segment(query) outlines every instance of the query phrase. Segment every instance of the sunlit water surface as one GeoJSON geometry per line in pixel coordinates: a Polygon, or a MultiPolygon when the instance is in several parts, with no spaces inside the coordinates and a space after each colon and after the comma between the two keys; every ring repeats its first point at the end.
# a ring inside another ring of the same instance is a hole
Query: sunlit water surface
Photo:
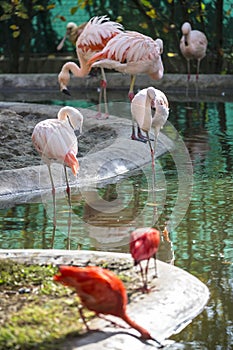
{"type": "MultiPolygon", "coordinates": [[[[163,228],[165,224],[170,225],[170,236],[175,259],[175,264],[196,276],[208,286],[211,296],[207,307],[193,322],[180,333],[171,338],[177,340],[171,349],[232,349],[233,335],[233,215],[233,103],[223,102],[216,103],[212,102],[171,102],[169,121],[179,132],[188,148],[193,167],[193,191],[187,211],[179,225],[174,227],[170,221],[177,197],[179,186],[176,166],[170,154],[163,155],[156,163],[156,196],[157,210],[156,214],[151,191],[151,165],[149,164],[132,175],[113,182],[105,186],[96,185],[97,196],[105,202],[114,204],[119,195],[122,199],[122,207],[112,211],[104,206],[104,210],[96,210],[86,199],[85,190],[72,189],[72,203],[71,228],[69,233],[68,224],[70,219],[65,192],[60,193],[57,203],[57,230],[53,232],[52,215],[52,204],[50,194],[38,198],[33,202],[0,210],[1,222],[0,249],[25,248],[89,249],[128,252],[129,232],[136,226],[150,226],[157,214],[157,226],[163,228]]],[[[172,258],[171,250],[162,251],[162,247],[158,255],[161,260],[168,261],[172,258]]]]}

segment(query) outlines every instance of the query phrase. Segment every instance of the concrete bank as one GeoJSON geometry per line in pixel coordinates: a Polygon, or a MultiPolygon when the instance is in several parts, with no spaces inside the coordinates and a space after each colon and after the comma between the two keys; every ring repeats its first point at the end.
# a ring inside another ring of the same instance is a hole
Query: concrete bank
{"type": "MultiPolygon", "coordinates": [[[[83,134],[87,131],[104,125],[115,131],[116,137],[107,139],[100,142],[96,141],[96,146],[84,157],[80,159],[80,171],[76,180],[69,170],[69,174],[72,186],[79,187],[90,186],[91,184],[111,181],[118,176],[125,175],[142,167],[151,161],[151,157],[148,145],[141,142],[131,141],[131,121],[124,118],[112,116],[105,120],[98,120],[94,118],[96,111],[85,109],[80,109],[84,116],[83,134]]],[[[41,163],[41,165],[18,169],[1,171],[0,174],[0,198],[1,206],[8,205],[11,201],[24,202],[30,200],[42,192],[51,191],[51,186],[47,166],[41,163]]],[[[9,110],[13,110],[20,114],[31,113],[31,114],[44,115],[45,119],[56,117],[57,113],[60,108],[59,106],[49,106],[32,104],[3,102],[0,105],[0,109],[9,110]]],[[[173,141],[160,132],[156,154],[157,158],[173,147],[173,141]]],[[[65,185],[65,180],[63,171],[63,167],[59,164],[53,164],[53,174],[56,187],[62,189],[65,185]]]]}
{"type": "MultiPolygon", "coordinates": [[[[202,311],[209,299],[209,292],[207,287],[196,278],[183,270],[172,265],[157,260],[158,278],[152,278],[154,271],[154,264],[151,263],[149,271],[149,280],[150,286],[156,287],[148,294],[136,293],[129,304],[127,310],[130,317],[150,331],[155,338],[164,344],[170,344],[166,340],[174,334],[178,333],[185,327],[202,311]]],[[[51,250],[0,250],[0,259],[10,259],[19,262],[23,262],[37,264],[72,264],[81,266],[90,265],[100,265],[104,263],[114,269],[114,265],[121,268],[123,274],[138,274],[133,266],[133,262],[130,254],[117,253],[77,251],[51,250]]],[[[96,319],[89,325],[93,331],[67,341],[64,350],[78,349],[83,350],[101,350],[105,348],[112,350],[120,349],[125,350],[131,349],[138,350],[151,349],[152,344],[155,349],[157,345],[154,341],[142,342],[138,337],[137,331],[129,328],[126,329],[113,326],[105,320],[96,319]]],[[[109,316],[107,317],[123,325],[123,321],[109,316]]],[[[175,349],[171,344],[168,349],[175,349]]]]}
{"type": "MultiPolygon", "coordinates": [[[[1,93],[7,92],[11,90],[18,90],[22,91],[27,90],[33,91],[38,90],[52,90],[59,91],[59,87],[57,79],[58,74],[0,74],[0,93],[1,98],[5,97],[1,93]]],[[[149,86],[153,86],[167,92],[172,92],[178,94],[187,88],[187,74],[166,74],[166,72],[161,80],[154,80],[145,75],[138,75],[136,81],[135,90],[149,86]]],[[[222,94],[232,94],[233,84],[233,75],[221,75],[213,74],[209,75],[201,74],[199,78],[198,86],[199,92],[208,94],[213,93],[221,95],[222,94]]],[[[130,79],[129,75],[113,72],[107,72],[106,74],[108,90],[120,90],[124,89],[128,90],[130,79]]],[[[100,83],[100,76],[90,76],[83,78],[76,78],[71,76],[69,87],[71,91],[77,89],[85,89],[89,90],[98,88],[100,83]]],[[[195,90],[197,88],[195,75],[192,75],[189,85],[190,91],[195,90]]]]}

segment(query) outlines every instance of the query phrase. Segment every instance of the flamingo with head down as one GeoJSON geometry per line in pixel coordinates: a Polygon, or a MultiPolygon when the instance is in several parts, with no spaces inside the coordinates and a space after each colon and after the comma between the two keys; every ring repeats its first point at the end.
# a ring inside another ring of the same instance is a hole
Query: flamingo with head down
{"type": "Polygon", "coordinates": [[[163,127],[166,122],[169,115],[169,106],[167,98],[165,94],[160,90],[156,89],[153,87],[149,87],[139,91],[135,96],[132,101],[131,105],[132,123],[132,134],[131,138],[135,140],[144,140],[140,132],[136,138],[135,131],[135,122],[137,123],[139,132],[140,130],[146,132],[148,142],[150,147],[152,158],[153,160],[158,137],[160,131],[163,127]],[[154,150],[150,141],[149,133],[152,128],[154,131],[154,150]],[[151,112],[155,109],[155,113],[151,112]]]}
{"type": "Polygon", "coordinates": [[[182,54],[187,61],[187,65],[188,81],[190,80],[190,60],[193,59],[197,60],[196,81],[198,81],[200,64],[201,60],[206,56],[206,52],[208,43],[206,36],[203,32],[196,30],[192,30],[190,23],[186,22],[182,25],[181,31],[182,29],[182,36],[180,42],[180,49],[182,54]]]}
{"type": "Polygon", "coordinates": [[[63,164],[64,168],[67,188],[66,188],[69,205],[71,206],[70,188],[68,178],[67,167],[71,168],[73,175],[77,176],[79,165],[78,159],[76,157],[78,150],[78,145],[77,138],[75,134],[75,129],[82,133],[83,115],[75,108],[67,106],[60,109],[57,116],[57,119],[47,119],[36,124],[32,134],[32,141],[36,150],[40,155],[43,161],[47,164],[49,172],[52,188],[54,215],[54,226],[56,225],[55,206],[55,187],[51,170],[51,163],[58,163],[63,164]]]}
{"type": "Polygon", "coordinates": [[[163,51],[163,41],[159,39],[154,40],[146,35],[133,31],[125,31],[112,38],[102,50],[91,57],[88,62],[92,67],[98,67],[110,69],[113,69],[122,73],[126,73],[131,75],[131,80],[128,95],[131,102],[134,95],[134,88],[136,76],[138,74],[148,74],[152,79],[157,80],[162,78],[164,70],[161,55],[163,51]]]}
{"type": "Polygon", "coordinates": [[[137,140],[145,142],[148,141],[151,153],[152,165],[153,180],[152,184],[153,190],[155,187],[155,153],[157,145],[158,136],[160,131],[163,127],[166,122],[169,115],[169,107],[167,98],[165,94],[160,90],[156,89],[153,87],[149,87],[139,91],[134,97],[131,104],[132,124],[132,133],[131,137],[133,140],[137,140]],[[149,134],[151,128],[154,132],[154,147],[152,146],[149,134]],[[136,138],[135,129],[135,122],[137,123],[138,129],[138,135],[136,138]],[[141,130],[146,132],[146,138],[141,134],[141,130]]]}
{"type": "MultiPolygon", "coordinates": [[[[88,61],[94,54],[102,50],[106,46],[107,42],[117,35],[122,32],[123,26],[119,23],[112,21],[111,22],[107,16],[100,17],[94,17],[87,23],[82,32],[78,38],[76,44],[76,50],[80,66],[80,67],[73,62],[68,62],[64,64],[58,76],[58,81],[60,86],[60,90],[67,94],[70,94],[67,87],[69,83],[70,79],[70,72],[76,77],[84,77],[88,75],[91,70],[91,65],[88,61]]],[[[108,112],[106,90],[107,83],[105,73],[103,68],[101,67],[102,78],[100,86],[99,106],[102,98],[102,92],[103,90],[104,98],[106,118],[108,116],[108,112]]]]}

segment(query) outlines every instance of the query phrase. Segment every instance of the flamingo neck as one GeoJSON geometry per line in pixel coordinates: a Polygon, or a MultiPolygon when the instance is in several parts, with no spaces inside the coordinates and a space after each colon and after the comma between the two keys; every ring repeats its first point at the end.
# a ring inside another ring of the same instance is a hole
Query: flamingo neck
{"type": "Polygon", "coordinates": [[[189,34],[190,33],[184,35],[184,42],[185,46],[188,46],[189,44],[189,34]]]}
{"type": "Polygon", "coordinates": [[[138,331],[141,335],[143,339],[153,339],[149,332],[145,329],[139,325],[134,321],[125,313],[122,317],[123,320],[130,326],[138,331]]]}
{"type": "Polygon", "coordinates": [[[149,132],[151,128],[152,119],[151,108],[151,100],[149,96],[147,94],[146,98],[145,105],[144,115],[143,124],[141,128],[142,130],[147,131],[149,132]]]}
{"type": "Polygon", "coordinates": [[[76,77],[82,77],[86,76],[89,72],[90,71],[90,67],[88,66],[82,65],[82,61],[81,63],[81,67],[79,67],[76,63],[72,62],[68,62],[63,66],[63,70],[69,72],[69,71],[76,77]]]}

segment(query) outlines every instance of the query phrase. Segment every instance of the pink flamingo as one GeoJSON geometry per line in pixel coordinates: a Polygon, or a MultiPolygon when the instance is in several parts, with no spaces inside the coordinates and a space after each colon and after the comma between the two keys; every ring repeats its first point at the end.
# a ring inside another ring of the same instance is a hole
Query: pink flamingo
{"type": "Polygon", "coordinates": [[[79,163],[76,157],[78,150],[78,145],[77,138],[74,131],[77,130],[82,131],[83,117],[81,113],[75,108],[67,106],[60,109],[57,116],[57,119],[47,119],[40,122],[36,125],[32,134],[32,141],[36,150],[40,155],[43,161],[47,164],[52,187],[54,218],[54,226],[56,226],[55,205],[55,187],[51,170],[51,163],[55,162],[63,164],[65,173],[66,183],[66,189],[68,197],[69,206],[71,207],[70,187],[68,179],[67,168],[65,167],[70,167],[74,176],[76,176],[79,168],[79,163]]]}
{"type": "Polygon", "coordinates": [[[134,97],[131,104],[132,123],[132,134],[131,138],[135,140],[140,140],[144,138],[139,132],[138,139],[135,134],[135,124],[134,126],[135,120],[140,130],[143,130],[147,135],[147,139],[149,143],[152,154],[155,152],[155,145],[153,150],[150,142],[149,133],[151,129],[154,129],[155,138],[155,142],[157,142],[159,132],[163,127],[167,120],[169,113],[169,106],[167,98],[165,94],[160,90],[156,89],[153,87],[149,87],[139,91],[134,97]],[[153,116],[152,110],[155,109],[155,112],[153,116]]]}
{"type": "Polygon", "coordinates": [[[155,266],[155,277],[157,277],[156,255],[160,242],[160,232],[156,229],[146,227],[148,228],[139,228],[132,232],[130,238],[130,252],[134,260],[135,265],[139,264],[142,278],[143,286],[143,291],[149,292],[147,285],[147,281],[149,262],[150,258],[153,257],[155,266]],[[141,262],[141,261],[147,260],[146,268],[144,274],[141,262]]]}
{"type": "Polygon", "coordinates": [[[180,41],[180,49],[182,54],[187,61],[188,82],[190,79],[190,60],[192,59],[196,59],[197,61],[196,81],[198,81],[199,75],[200,62],[206,55],[206,51],[208,43],[206,36],[203,32],[196,30],[192,30],[190,23],[186,22],[182,25],[181,31],[182,29],[182,34],[183,34],[180,41]]]}
{"type": "MultiPolygon", "coordinates": [[[[68,62],[64,64],[58,76],[58,80],[61,90],[66,94],[70,94],[67,86],[69,82],[70,78],[70,72],[77,77],[84,77],[89,74],[92,67],[88,62],[88,61],[95,53],[100,51],[106,46],[107,42],[117,35],[123,30],[123,26],[119,23],[111,21],[105,16],[100,17],[94,17],[87,23],[82,32],[78,38],[76,44],[76,50],[80,65],[80,67],[73,62],[68,62]]],[[[107,83],[105,73],[103,68],[101,67],[102,80],[101,81],[100,87],[99,106],[102,98],[102,92],[103,90],[104,98],[106,118],[108,116],[108,112],[106,90],[107,83]]]]}
{"type": "Polygon", "coordinates": [[[159,132],[163,127],[166,122],[169,115],[169,106],[167,98],[165,94],[160,90],[156,89],[153,87],[149,87],[139,91],[134,97],[131,104],[132,124],[132,133],[131,137],[133,140],[137,140],[145,142],[148,141],[151,153],[153,181],[152,184],[153,190],[155,187],[155,154],[159,132]],[[149,135],[151,128],[154,132],[154,147],[152,147],[151,141],[149,135]],[[137,123],[138,129],[138,135],[136,138],[135,131],[135,122],[137,123]],[[146,138],[141,134],[141,130],[145,132],[147,137],[146,138]],[[154,113],[151,112],[155,109],[154,113]]]}
{"type": "Polygon", "coordinates": [[[131,80],[128,95],[131,102],[134,96],[134,91],[133,91],[137,74],[148,74],[152,79],[157,80],[162,78],[164,70],[161,55],[163,51],[163,41],[160,39],[153,40],[153,39],[140,33],[132,31],[125,31],[127,32],[122,32],[110,40],[102,50],[91,57],[88,62],[92,67],[98,67],[110,69],[113,69],[122,73],[126,73],[131,75],[131,80]]]}

